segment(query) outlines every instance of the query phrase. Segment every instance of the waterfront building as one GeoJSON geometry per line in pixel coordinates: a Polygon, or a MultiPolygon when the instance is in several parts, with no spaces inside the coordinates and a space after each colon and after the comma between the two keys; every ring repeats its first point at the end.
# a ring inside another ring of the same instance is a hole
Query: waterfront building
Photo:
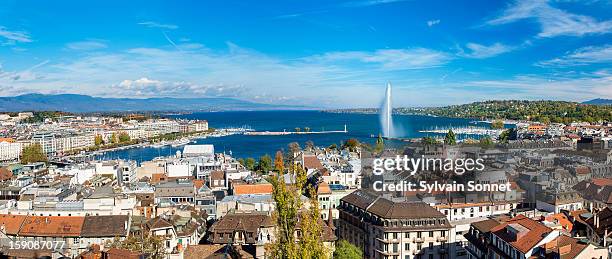
{"type": "Polygon", "coordinates": [[[22,144],[20,143],[15,143],[15,141],[11,139],[3,139],[1,140],[0,141],[0,163],[12,162],[16,162],[19,161],[21,153],[22,148],[22,144]]]}

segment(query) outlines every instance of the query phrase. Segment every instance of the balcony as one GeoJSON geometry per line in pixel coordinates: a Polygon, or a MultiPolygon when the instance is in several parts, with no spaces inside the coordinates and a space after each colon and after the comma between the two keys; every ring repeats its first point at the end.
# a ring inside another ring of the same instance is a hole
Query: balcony
{"type": "Polygon", "coordinates": [[[399,255],[400,254],[399,250],[395,252],[389,251],[384,251],[379,249],[375,249],[376,252],[381,254],[387,256],[399,255]]]}
{"type": "Polygon", "coordinates": [[[437,239],[438,242],[446,242],[448,241],[448,237],[444,236],[439,236],[437,239]]]}
{"type": "Polygon", "coordinates": [[[420,238],[417,237],[413,238],[413,242],[418,243],[422,243],[424,242],[424,238],[420,238]]]}

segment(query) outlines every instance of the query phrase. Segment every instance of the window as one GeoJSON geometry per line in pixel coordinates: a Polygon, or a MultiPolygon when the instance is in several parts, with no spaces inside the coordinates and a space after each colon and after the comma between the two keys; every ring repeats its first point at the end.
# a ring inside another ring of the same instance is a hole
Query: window
{"type": "Polygon", "coordinates": [[[429,231],[429,237],[433,237],[434,236],[434,232],[433,231],[429,231]]]}
{"type": "Polygon", "coordinates": [[[433,249],[433,247],[434,243],[433,242],[429,242],[429,249],[433,249]]]}
{"type": "Polygon", "coordinates": [[[418,231],[420,232],[417,232],[417,238],[421,238],[422,236],[422,232],[418,231]]]}
{"type": "Polygon", "coordinates": [[[441,231],[441,235],[442,237],[446,237],[446,231],[441,231]]]}
{"type": "Polygon", "coordinates": [[[405,243],[405,248],[403,249],[407,251],[410,250],[410,244],[409,243],[405,243]]]}

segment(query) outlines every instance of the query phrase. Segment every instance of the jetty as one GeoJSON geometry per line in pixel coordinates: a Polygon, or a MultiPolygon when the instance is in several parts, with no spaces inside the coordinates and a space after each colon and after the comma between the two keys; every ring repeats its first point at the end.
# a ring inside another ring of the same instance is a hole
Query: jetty
{"type": "Polygon", "coordinates": [[[348,131],[346,125],[344,125],[344,130],[338,130],[316,131],[247,131],[243,133],[244,135],[263,136],[277,136],[281,135],[308,134],[321,134],[342,133],[348,133],[348,131]]]}

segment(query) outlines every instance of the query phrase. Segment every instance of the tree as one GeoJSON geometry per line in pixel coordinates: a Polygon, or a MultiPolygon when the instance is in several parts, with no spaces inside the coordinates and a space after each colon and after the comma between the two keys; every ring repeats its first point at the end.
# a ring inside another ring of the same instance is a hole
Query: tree
{"type": "Polygon", "coordinates": [[[337,149],[337,145],[334,143],[333,143],[327,147],[329,148],[327,149],[333,150],[337,149]]]}
{"type": "Polygon", "coordinates": [[[274,170],[280,174],[284,174],[284,165],[283,154],[281,151],[277,151],[275,156],[274,165],[274,170]]]}
{"type": "Polygon", "coordinates": [[[438,143],[436,139],[432,137],[428,136],[426,136],[421,139],[421,142],[426,145],[431,145],[436,144],[438,143]]]}
{"type": "Polygon", "coordinates": [[[493,146],[494,144],[492,138],[490,136],[486,136],[486,137],[480,139],[479,143],[481,147],[485,148],[489,148],[493,146]]]}
{"type": "MultiPolygon", "coordinates": [[[[276,228],[275,240],[266,247],[267,253],[270,258],[285,258],[289,259],[308,258],[327,258],[327,254],[322,242],[321,236],[322,230],[319,222],[320,216],[318,208],[318,199],[316,192],[312,186],[306,186],[307,182],[307,178],[306,173],[302,167],[295,164],[294,163],[288,172],[294,176],[295,182],[287,184],[280,173],[273,174],[270,178],[273,188],[272,196],[275,202],[276,208],[273,213],[273,218],[276,228]],[[308,209],[300,198],[304,190],[310,197],[310,205],[308,209]],[[299,239],[296,234],[299,227],[300,232],[299,239]]],[[[282,152],[278,151],[276,157],[283,158],[282,152]]],[[[277,171],[285,167],[279,163],[277,171]]]]}
{"type": "Polygon", "coordinates": [[[272,170],[272,158],[267,154],[263,155],[265,156],[260,157],[257,167],[257,170],[262,172],[267,173],[272,170]]]}
{"type": "Polygon", "coordinates": [[[141,235],[129,235],[126,239],[122,241],[118,238],[114,238],[112,241],[107,243],[106,246],[109,248],[115,248],[126,249],[132,251],[141,253],[148,254],[154,259],[161,259],[166,257],[166,253],[164,243],[164,241],[161,236],[151,235],[148,233],[141,235]]]}
{"type": "Polygon", "coordinates": [[[313,141],[311,140],[307,140],[309,141],[306,141],[305,145],[305,149],[309,151],[312,151],[314,149],[315,145],[313,141]]]}
{"type": "Polygon", "coordinates": [[[118,142],[118,137],[116,133],[112,133],[110,142],[113,144],[119,143],[118,142]]]}
{"type": "Polygon", "coordinates": [[[304,127],[304,131],[306,132],[310,132],[311,130],[311,128],[309,127],[304,127]]]}
{"type": "Polygon", "coordinates": [[[381,134],[379,133],[378,137],[376,141],[375,152],[382,152],[384,148],[384,140],[381,134]]]}
{"type": "Polygon", "coordinates": [[[449,130],[444,139],[444,143],[448,145],[455,145],[456,143],[456,137],[452,129],[449,129],[449,130]]]}
{"type": "Polygon", "coordinates": [[[491,124],[491,128],[494,129],[503,129],[504,127],[504,122],[501,120],[494,120],[491,124]]]}
{"type": "Polygon", "coordinates": [[[334,259],[362,259],[363,257],[363,253],[359,248],[354,245],[343,239],[337,242],[333,256],[334,259]]]}
{"type": "Polygon", "coordinates": [[[254,158],[250,157],[249,157],[245,160],[244,161],[244,165],[248,170],[252,170],[251,171],[255,169],[255,166],[256,162],[254,158]]]}
{"type": "Polygon", "coordinates": [[[508,143],[511,135],[513,134],[515,129],[511,128],[504,131],[499,135],[498,140],[501,143],[508,143]]]}
{"type": "Polygon", "coordinates": [[[22,151],[21,158],[21,163],[26,164],[28,164],[38,162],[48,162],[48,159],[42,147],[39,143],[35,143],[25,147],[22,151]]]}
{"type": "Polygon", "coordinates": [[[95,146],[99,146],[104,145],[104,140],[102,136],[100,135],[96,135],[94,140],[95,144],[95,146]]]}
{"type": "Polygon", "coordinates": [[[130,142],[129,141],[131,140],[129,134],[126,132],[122,132],[120,133],[119,134],[118,139],[120,143],[130,142]]]}
{"type": "Polygon", "coordinates": [[[342,149],[347,149],[351,152],[355,152],[359,146],[360,144],[360,143],[357,139],[353,138],[351,138],[344,142],[342,149]]]}
{"type": "Polygon", "coordinates": [[[288,144],[288,146],[290,153],[290,157],[292,157],[301,150],[301,148],[298,142],[292,142],[288,144]]]}
{"type": "Polygon", "coordinates": [[[301,129],[298,127],[296,127],[295,130],[295,132],[299,132],[297,133],[301,132],[301,129]]]}

